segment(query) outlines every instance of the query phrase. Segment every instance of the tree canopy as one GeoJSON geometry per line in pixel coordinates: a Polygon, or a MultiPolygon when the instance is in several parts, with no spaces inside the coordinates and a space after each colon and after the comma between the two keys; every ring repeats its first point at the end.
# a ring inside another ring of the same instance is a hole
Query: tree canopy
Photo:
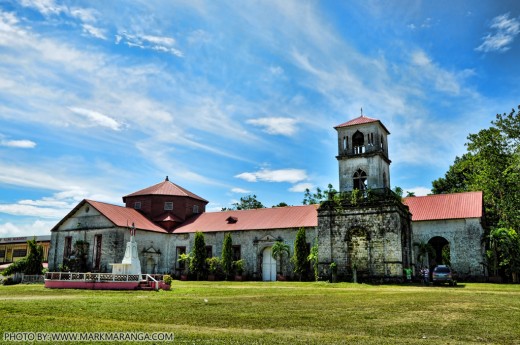
{"type": "Polygon", "coordinates": [[[241,197],[239,202],[233,203],[231,208],[222,208],[222,211],[231,210],[246,210],[264,208],[266,207],[258,200],[256,195],[248,195],[244,197],[241,197]]]}
{"type": "Polygon", "coordinates": [[[337,193],[337,191],[333,188],[332,184],[328,183],[327,189],[322,189],[318,187],[316,188],[316,192],[311,192],[309,188],[305,188],[304,198],[302,202],[304,206],[305,205],[318,204],[326,200],[327,200],[329,194],[332,193],[337,193]]]}
{"type": "Polygon", "coordinates": [[[517,110],[512,109],[510,113],[498,114],[490,127],[482,130],[475,134],[470,134],[466,144],[468,152],[460,157],[456,157],[453,165],[449,168],[444,177],[432,182],[434,194],[473,191],[484,191],[484,205],[488,224],[492,227],[500,227],[520,229],[520,178],[520,105],[517,110]]]}

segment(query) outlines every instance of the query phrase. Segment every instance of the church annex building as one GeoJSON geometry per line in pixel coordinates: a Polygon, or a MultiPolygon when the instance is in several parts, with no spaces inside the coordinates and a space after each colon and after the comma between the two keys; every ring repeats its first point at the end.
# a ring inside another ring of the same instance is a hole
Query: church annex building
{"type": "Polygon", "coordinates": [[[362,116],[334,127],[338,134],[339,193],[320,205],[310,205],[215,212],[206,212],[207,199],[166,180],[123,197],[124,207],[91,200],[83,200],[51,230],[51,241],[48,256],[49,271],[58,271],[73,252],[75,241],[87,242],[87,266],[89,272],[112,272],[112,263],[120,263],[125,253],[125,245],[130,239],[129,227],[134,224],[142,273],[179,275],[184,268],[177,258],[193,248],[195,231],[204,232],[208,257],[221,255],[225,233],[232,234],[234,260],[244,259],[246,279],[270,281],[276,280],[277,272],[289,277],[293,276],[291,264],[286,258],[282,264],[271,257],[271,248],[277,240],[290,245],[292,256],[296,234],[299,228],[305,228],[308,245],[318,242],[319,252],[319,271],[328,280],[331,262],[337,263],[338,277],[349,280],[356,269],[358,279],[376,279],[401,280],[407,266],[418,270],[423,265],[450,264],[462,279],[481,279],[488,276],[484,265],[483,226],[483,192],[474,192],[425,196],[400,199],[390,190],[390,162],[386,137],[390,134],[380,120],[362,116]],[[413,243],[430,243],[437,254],[417,262],[417,248],[413,243]]]}

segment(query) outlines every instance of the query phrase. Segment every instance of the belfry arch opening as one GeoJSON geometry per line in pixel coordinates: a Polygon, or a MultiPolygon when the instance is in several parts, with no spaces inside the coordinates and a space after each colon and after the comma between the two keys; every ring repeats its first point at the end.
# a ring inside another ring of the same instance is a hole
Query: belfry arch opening
{"type": "Polygon", "coordinates": [[[365,148],[364,145],[364,135],[362,132],[358,131],[356,131],[352,137],[352,145],[354,150],[354,154],[359,154],[364,153],[365,148]]]}
{"type": "Polygon", "coordinates": [[[353,188],[355,189],[362,190],[366,190],[367,188],[367,176],[366,172],[360,169],[359,169],[354,173],[353,178],[353,188]]]}
{"type": "Polygon", "coordinates": [[[434,236],[436,237],[431,238],[428,242],[433,248],[435,252],[435,257],[430,259],[430,266],[443,265],[451,265],[450,248],[450,244],[448,240],[443,237],[439,236],[434,236]]]}

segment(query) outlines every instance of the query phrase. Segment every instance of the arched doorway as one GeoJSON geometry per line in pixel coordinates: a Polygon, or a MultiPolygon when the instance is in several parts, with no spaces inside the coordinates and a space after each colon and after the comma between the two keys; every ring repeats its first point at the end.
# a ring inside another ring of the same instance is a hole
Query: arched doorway
{"type": "Polygon", "coordinates": [[[155,274],[155,260],[154,262],[153,258],[148,258],[146,264],[146,273],[149,274],[155,274]]]}
{"type": "Polygon", "coordinates": [[[272,247],[268,247],[263,250],[262,274],[263,281],[276,281],[276,261],[272,256],[272,247]]]}
{"type": "Polygon", "coordinates": [[[443,265],[451,265],[450,250],[450,245],[448,240],[440,236],[436,236],[432,238],[427,242],[433,247],[435,253],[435,257],[430,259],[430,266],[443,265]]]}

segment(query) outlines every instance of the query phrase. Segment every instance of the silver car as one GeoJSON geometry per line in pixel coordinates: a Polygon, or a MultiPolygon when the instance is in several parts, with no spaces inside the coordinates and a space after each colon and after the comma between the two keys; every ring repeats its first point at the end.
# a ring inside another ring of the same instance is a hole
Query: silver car
{"type": "Polygon", "coordinates": [[[453,276],[453,273],[449,266],[443,265],[439,265],[434,268],[434,269],[432,273],[432,281],[434,284],[447,283],[451,286],[457,285],[456,284],[456,282],[453,276]]]}

